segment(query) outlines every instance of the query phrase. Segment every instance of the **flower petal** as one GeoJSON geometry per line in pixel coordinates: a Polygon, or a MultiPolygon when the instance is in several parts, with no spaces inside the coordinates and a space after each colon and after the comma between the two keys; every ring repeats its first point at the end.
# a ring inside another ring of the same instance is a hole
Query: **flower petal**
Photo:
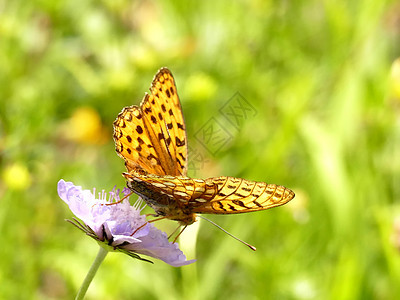
{"type": "Polygon", "coordinates": [[[161,260],[173,266],[178,267],[185,265],[190,264],[197,260],[192,260],[188,261],[183,253],[179,248],[178,244],[176,243],[169,242],[166,233],[163,232],[154,227],[152,224],[149,224],[150,231],[148,235],[147,235],[139,239],[143,242],[139,244],[133,244],[124,246],[125,249],[133,251],[137,253],[147,255],[161,260]]]}

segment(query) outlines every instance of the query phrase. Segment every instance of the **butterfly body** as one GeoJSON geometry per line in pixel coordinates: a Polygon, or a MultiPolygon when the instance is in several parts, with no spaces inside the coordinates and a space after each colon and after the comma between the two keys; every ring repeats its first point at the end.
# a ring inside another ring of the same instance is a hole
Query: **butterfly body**
{"type": "MultiPolygon", "coordinates": [[[[183,225],[189,225],[195,222],[196,218],[195,214],[190,210],[190,206],[181,201],[177,201],[175,197],[179,195],[180,199],[183,199],[182,196],[187,196],[187,194],[183,195],[183,191],[174,193],[172,189],[172,183],[166,182],[164,184],[160,183],[160,176],[152,174],[145,174],[132,171],[129,173],[122,173],[127,180],[128,187],[137,194],[152,208],[153,208],[157,215],[166,217],[172,220],[178,221],[183,225]]],[[[178,177],[171,177],[177,180],[179,180],[178,177]]],[[[188,178],[182,177],[182,179],[190,179],[188,178]]]]}
{"type": "Polygon", "coordinates": [[[125,107],[114,122],[114,138],[118,155],[124,159],[127,170],[123,175],[126,179],[129,188],[144,199],[148,205],[152,207],[157,214],[179,222],[183,225],[189,225],[196,221],[196,213],[221,214],[233,214],[257,211],[263,210],[284,204],[294,198],[294,192],[280,185],[251,181],[244,179],[224,176],[205,179],[187,178],[187,140],[184,120],[173,76],[167,68],[161,68],[153,80],[150,90],[151,94],[146,94],[140,106],[133,106],[125,107]]]}

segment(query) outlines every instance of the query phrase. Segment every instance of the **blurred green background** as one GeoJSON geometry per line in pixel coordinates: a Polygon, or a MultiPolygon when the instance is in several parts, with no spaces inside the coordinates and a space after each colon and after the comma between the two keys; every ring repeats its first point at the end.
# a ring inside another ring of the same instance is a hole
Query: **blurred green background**
{"type": "MultiPolygon", "coordinates": [[[[260,1],[111,1],[51,0],[21,1],[0,1],[0,299],[71,299],[76,293],[97,252],[97,244],[63,220],[73,215],[57,195],[56,184],[62,178],[87,188],[110,189],[115,185],[123,187],[123,161],[116,155],[112,138],[112,122],[123,107],[139,103],[159,68],[166,65],[174,74],[186,121],[190,151],[190,175],[201,178],[226,175],[284,185],[296,191],[296,198],[285,206],[267,211],[233,216],[208,216],[234,234],[256,246],[258,250],[253,252],[209,224],[199,221],[185,232],[180,243],[188,258],[197,258],[196,264],[175,269],[158,260],[152,265],[115,253],[108,255],[89,289],[88,299],[393,299],[400,294],[400,151],[400,60],[395,61],[400,55],[400,5],[394,1],[260,1]],[[233,126],[222,112],[238,92],[252,109],[250,115],[243,116],[239,127],[233,126]],[[201,141],[201,131],[211,121],[225,129],[227,140],[216,146],[216,140],[201,141]]],[[[176,225],[169,221],[156,224],[168,232],[176,225]]]]}

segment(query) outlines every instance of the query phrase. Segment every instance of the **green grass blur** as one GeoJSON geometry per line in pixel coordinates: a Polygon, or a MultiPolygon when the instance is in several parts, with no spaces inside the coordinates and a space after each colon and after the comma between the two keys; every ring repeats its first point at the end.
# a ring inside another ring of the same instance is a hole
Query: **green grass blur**
{"type": "MultiPolygon", "coordinates": [[[[109,253],[89,289],[88,299],[393,299],[400,294],[400,60],[400,7],[396,1],[260,1],[111,1],[51,0],[27,1],[0,1],[0,299],[70,299],[74,297],[97,252],[97,244],[63,220],[73,215],[57,195],[56,184],[62,178],[87,188],[109,189],[126,185],[120,173],[124,171],[123,161],[116,155],[112,138],[112,122],[123,107],[139,103],[159,67],[166,66],[173,72],[183,108],[189,139],[191,168],[189,175],[201,178],[224,175],[284,185],[296,191],[296,198],[287,205],[267,211],[233,216],[208,216],[233,234],[256,246],[258,250],[253,252],[209,224],[199,221],[183,234],[181,245],[188,257],[198,259],[194,265],[176,269],[156,260],[154,265],[134,260],[121,254],[109,253]],[[223,116],[222,109],[238,91],[253,109],[236,128],[223,116]],[[210,120],[223,126],[230,141],[218,148],[211,139],[204,145],[200,142],[201,130],[210,120]]],[[[167,230],[175,228],[171,221],[158,224],[167,230]]]]}

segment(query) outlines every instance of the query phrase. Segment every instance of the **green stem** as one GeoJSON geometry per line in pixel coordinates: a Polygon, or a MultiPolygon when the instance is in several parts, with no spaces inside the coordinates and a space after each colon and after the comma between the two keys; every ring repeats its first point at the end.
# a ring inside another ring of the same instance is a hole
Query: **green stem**
{"type": "Polygon", "coordinates": [[[75,299],[75,300],[79,300],[83,299],[87,291],[89,286],[102,262],[108,253],[108,252],[105,248],[101,247],[98,248],[100,248],[95,260],[92,265],[82,284],[78,293],[75,299]]]}

